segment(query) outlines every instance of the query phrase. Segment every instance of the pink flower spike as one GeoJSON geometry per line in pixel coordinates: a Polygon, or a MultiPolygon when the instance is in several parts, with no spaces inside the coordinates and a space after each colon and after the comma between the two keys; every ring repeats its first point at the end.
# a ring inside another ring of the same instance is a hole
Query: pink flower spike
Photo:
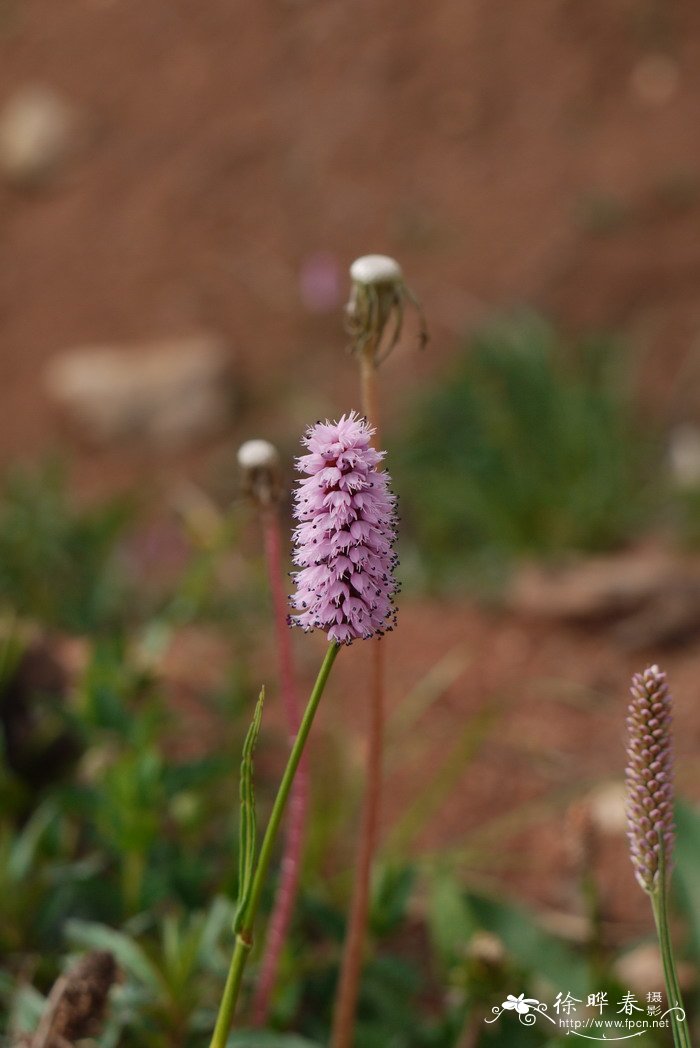
{"type": "Polygon", "coordinates": [[[673,805],[674,801],[674,766],[672,744],[672,699],[665,675],[656,664],[633,676],[627,721],[628,735],[628,764],[626,768],[628,836],[632,861],[637,881],[646,892],[653,894],[660,886],[660,867],[662,853],[667,879],[670,875],[675,834],[673,805]]]}
{"type": "Polygon", "coordinates": [[[396,499],[389,489],[390,476],[378,467],[386,454],[371,447],[370,440],[375,431],[354,411],[335,422],[320,422],[309,428],[302,442],[309,453],[297,459],[297,469],[306,476],[299,481],[293,505],[296,519],[294,563],[301,569],[295,572],[296,592],[290,599],[295,612],[289,622],[306,630],[323,629],[331,642],[350,644],[355,638],[368,639],[392,629],[396,618],[393,599],[398,588],[393,573],[396,562],[393,546],[396,536],[396,499]]]}

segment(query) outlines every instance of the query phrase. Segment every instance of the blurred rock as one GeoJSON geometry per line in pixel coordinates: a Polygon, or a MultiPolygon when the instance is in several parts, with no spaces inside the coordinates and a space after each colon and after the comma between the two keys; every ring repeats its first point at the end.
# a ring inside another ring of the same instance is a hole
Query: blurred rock
{"type": "Polygon", "coordinates": [[[595,829],[606,835],[619,835],[624,834],[627,828],[626,803],[626,788],[623,781],[601,783],[592,790],[587,797],[591,822],[595,829]]]}
{"type": "Polygon", "coordinates": [[[622,554],[594,558],[555,568],[529,564],[519,572],[513,584],[508,603],[511,610],[523,615],[583,624],[608,623],[618,644],[630,651],[638,651],[655,646],[677,644],[700,631],[700,563],[695,559],[675,557],[660,549],[637,549],[622,554]]]}
{"type": "Polygon", "coordinates": [[[39,85],[28,85],[19,89],[8,99],[0,112],[0,170],[6,182],[24,189],[37,188],[55,180],[78,145],[80,120],[77,109],[52,89],[39,85]]]}
{"type": "Polygon", "coordinates": [[[680,74],[678,64],[669,56],[662,54],[651,54],[643,58],[634,66],[630,78],[630,87],[634,96],[642,103],[649,108],[660,108],[670,102],[678,90],[680,82],[680,74]]]}
{"type": "Polygon", "coordinates": [[[517,574],[510,596],[510,606],[517,612],[540,617],[587,621],[620,616],[631,613],[663,591],[674,574],[674,566],[671,558],[662,552],[636,551],[617,556],[597,557],[559,567],[527,565],[517,574]]]}
{"type": "Polygon", "coordinates": [[[503,966],[507,959],[507,952],[502,940],[492,933],[481,930],[476,930],[466,945],[466,954],[468,958],[488,967],[498,968],[503,966]]]}
{"type": "Polygon", "coordinates": [[[664,985],[664,976],[660,953],[657,945],[650,943],[637,947],[620,957],[615,965],[615,973],[625,987],[629,987],[634,992],[645,993],[651,990],[661,989],[664,985]]]}
{"type": "Polygon", "coordinates": [[[621,646],[631,651],[641,650],[662,645],[666,646],[680,644],[700,631],[700,577],[689,570],[686,574],[679,573],[669,580],[664,588],[652,602],[624,620],[615,627],[614,636],[621,646]]]}
{"type": "MultiPolygon", "coordinates": [[[[623,985],[641,996],[652,990],[664,990],[664,977],[660,951],[657,943],[649,943],[638,946],[621,956],[614,965],[615,974],[623,985]]],[[[688,991],[696,982],[693,970],[689,964],[681,962],[677,964],[677,973],[681,989],[688,991]]],[[[664,1001],[667,996],[664,991],[664,1001]]]]}
{"type": "Polygon", "coordinates": [[[688,423],[681,423],[670,432],[668,448],[668,459],[671,475],[676,484],[681,487],[692,488],[700,486],[700,429],[695,425],[688,423]]]}
{"type": "Polygon", "coordinates": [[[110,444],[125,441],[139,441],[165,450],[182,448],[221,429],[230,418],[233,398],[230,353],[221,339],[207,335],[190,337],[126,347],[88,347],[64,353],[50,362],[45,375],[46,388],[50,397],[94,444],[110,444]]]}
{"type": "Polygon", "coordinates": [[[544,928],[560,938],[582,944],[590,941],[590,922],[588,917],[572,913],[558,911],[539,913],[539,920],[544,928]]]}

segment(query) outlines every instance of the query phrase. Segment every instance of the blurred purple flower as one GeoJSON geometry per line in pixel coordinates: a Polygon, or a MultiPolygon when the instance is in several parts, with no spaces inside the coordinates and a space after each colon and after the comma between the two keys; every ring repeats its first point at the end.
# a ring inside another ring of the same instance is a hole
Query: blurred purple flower
{"type": "Polygon", "coordinates": [[[342,293],[340,268],[336,257],[327,252],[314,252],[302,261],[299,277],[299,289],[302,302],[306,309],[313,313],[328,313],[338,308],[342,293]]]}
{"type": "Polygon", "coordinates": [[[663,844],[665,872],[669,873],[675,832],[673,813],[673,759],[671,739],[672,701],[665,674],[654,665],[633,677],[631,689],[632,700],[628,709],[627,726],[629,735],[627,753],[629,761],[626,771],[628,831],[631,855],[637,881],[646,892],[653,893],[660,887],[660,858],[663,844]]]}
{"type": "Polygon", "coordinates": [[[294,532],[295,547],[294,563],[302,569],[294,573],[297,590],[290,601],[297,614],[290,617],[290,621],[308,631],[318,628],[326,632],[330,641],[349,644],[356,638],[367,639],[392,629],[396,619],[392,599],[398,588],[392,573],[396,560],[392,547],[396,536],[395,496],[389,490],[390,476],[377,468],[385,455],[369,446],[374,431],[355,411],[335,422],[320,422],[309,429],[302,442],[309,452],[297,459],[298,470],[305,475],[295,495],[295,514],[298,524],[294,532]]]}

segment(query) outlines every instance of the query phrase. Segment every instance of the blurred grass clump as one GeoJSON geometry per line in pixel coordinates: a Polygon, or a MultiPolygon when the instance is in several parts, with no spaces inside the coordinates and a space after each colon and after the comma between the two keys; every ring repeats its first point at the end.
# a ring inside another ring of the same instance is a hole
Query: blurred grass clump
{"type": "MultiPolygon", "coordinates": [[[[265,650],[266,588],[260,563],[244,557],[240,507],[213,514],[205,532],[183,521],[183,536],[152,537],[130,504],[121,501],[90,509],[74,504],[59,468],[12,474],[0,489],[0,772],[0,1045],[18,1048],[36,1034],[55,979],[86,949],[109,950],[120,970],[103,1027],[91,1042],[101,1048],[207,1048],[227,969],[233,934],[240,751],[255,694],[249,661],[265,650]],[[195,646],[185,684],[166,670],[168,651],[187,650],[187,633],[223,629],[232,656],[211,676],[195,646]],[[177,562],[162,585],[150,569],[175,540],[177,562]]],[[[604,342],[566,351],[543,322],[531,317],[489,328],[450,379],[427,396],[399,449],[398,487],[408,492],[410,523],[428,551],[430,569],[443,577],[485,552],[496,561],[525,552],[604,547],[624,541],[648,517],[649,503],[643,480],[650,449],[636,434],[630,406],[619,382],[617,353],[604,342]]],[[[486,893],[480,870],[510,860],[503,833],[486,824],[495,848],[461,840],[433,854],[415,844],[496,722],[489,707],[464,723],[430,788],[404,802],[374,877],[369,939],[359,1001],[356,1048],[560,1047],[564,1040],[514,1022],[485,1025],[489,1007],[514,992],[553,997],[558,990],[622,992],[616,970],[622,940],[571,939],[496,891],[486,893]]],[[[357,795],[344,728],[315,749],[313,806],[302,887],[272,1009],[270,1031],[233,1033],[228,1048],[316,1048],[328,1042],[350,887],[342,857],[357,795]]],[[[433,696],[467,667],[461,654],[433,668],[389,724],[389,758],[399,762],[433,696]]],[[[688,955],[697,955],[700,913],[697,885],[700,815],[687,807],[677,861],[678,904],[689,930],[688,955]]],[[[268,813],[280,756],[279,729],[266,717],[255,768],[260,825],[268,813]]],[[[253,990],[263,935],[255,945],[245,994],[253,990]]],[[[274,897],[271,884],[262,900],[268,914],[274,897]]],[[[271,672],[270,707],[277,701],[271,672]]]]}
{"type": "Polygon", "coordinates": [[[16,469],[7,476],[0,492],[0,599],[18,614],[36,619],[48,626],[77,634],[115,627],[124,617],[128,597],[114,552],[132,513],[126,500],[114,499],[93,509],[77,508],[68,496],[64,472],[58,463],[49,463],[37,470],[16,469]]]}
{"type": "Polygon", "coordinates": [[[550,556],[569,551],[606,551],[624,544],[648,521],[652,506],[647,481],[655,449],[648,429],[639,426],[625,381],[623,357],[617,344],[603,337],[568,345],[539,315],[524,313],[494,320],[474,335],[453,369],[414,405],[393,449],[394,470],[403,498],[407,532],[420,552],[420,565],[430,581],[440,583],[471,573],[477,578],[500,573],[518,555],[550,556]]]}

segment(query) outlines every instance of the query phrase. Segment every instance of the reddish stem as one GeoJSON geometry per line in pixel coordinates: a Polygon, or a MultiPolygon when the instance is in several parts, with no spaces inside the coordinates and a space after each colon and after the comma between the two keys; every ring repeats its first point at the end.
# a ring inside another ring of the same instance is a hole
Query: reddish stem
{"type": "MultiPolygon", "coordinates": [[[[252,1004],[252,1021],[255,1026],[264,1026],[267,1021],[271,999],[278,973],[284,945],[292,919],[300,876],[309,793],[308,763],[303,755],[291,791],[288,808],[286,834],[279,881],[273,909],[269,922],[259,976],[252,1004]]],[[[283,585],[283,568],[279,517],[275,507],[262,510],[263,538],[272,600],[281,694],[291,741],[295,738],[300,723],[300,707],[293,658],[290,631],[287,624],[288,605],[283,585]]]]}

